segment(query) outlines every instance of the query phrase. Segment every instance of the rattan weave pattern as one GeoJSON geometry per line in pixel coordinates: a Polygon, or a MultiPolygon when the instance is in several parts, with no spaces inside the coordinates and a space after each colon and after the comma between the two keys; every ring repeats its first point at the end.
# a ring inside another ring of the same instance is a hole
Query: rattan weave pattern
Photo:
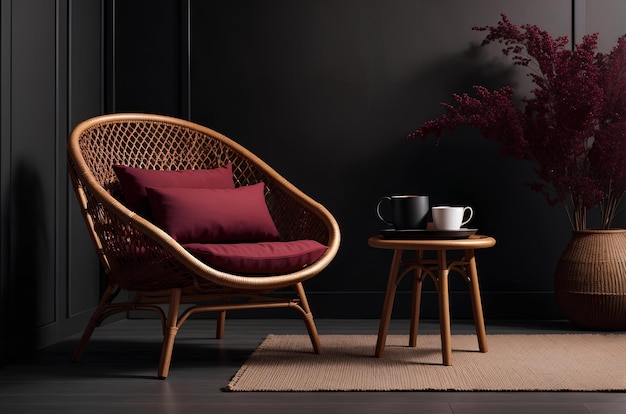
{"type": "Polygon", "coordinates": [[[626,230],[622,229],[596,230],[574,231],[571,239],[558,262],[555,274],[555,291],[557,302],[567,318],[575,324],[584,328],[605,330],[626,329],[626,230]]]}
{"type": "MultiPolygon", "coordinates": [[[[209,169],[219,167],[229,162],[233,163],[233,176],[236,186],[248,185],[263,181],[266,186],[266,201],[271,214],[284,241],[309,238],[328,245],[331,236],[327,222],[300,198],[293,196],[293,189],[284,185],[284,180],[270,169],[259,168],[258,161],[217,133],[212,135],[208,129],[201,131],[190,126],[181,125],[177,120],[158,119],[137,117],[122,121],[116,118],[95,124],[83,130],[78,139],[78,147],[85,166],[98,184],[118,202],[123,202],[123,193],[112,166],[118,164],[140,168],[166,170],[193,169],[209,169]]],[[[103,254],[110,268],[111,275],[121,287],[131,290],[169,288],[184,282],[191,285],[195,274],[186,267],[180,265],[180,258],[173,258],[171,252],[129,221],[105,204],[80,181],[79,174],[72,174],[85,192],[87,200],[87,210],[93,221],[95,233],[99,235],[103,254]],[[161,277],[164,272],[168,274],[167,278],[161,277]]],[[[199,283],[206,284],[211,282],[205,278],[199,283]]]]}

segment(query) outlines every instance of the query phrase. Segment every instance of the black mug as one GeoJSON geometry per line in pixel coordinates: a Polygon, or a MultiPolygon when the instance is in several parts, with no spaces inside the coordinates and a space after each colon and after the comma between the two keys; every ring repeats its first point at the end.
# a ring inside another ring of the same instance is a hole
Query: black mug
{"type": "Polygon", "coordinates": [[[416,229],[426,229],[430,207],[428,196],[420,195],[393,195],[383,197],[379,199],[376,208],[377,215],[381,221],[397,230],[416,229]],[[380,210],[384,200],[389,200],[391,205],[391,221],[384,219],[380,210]]]}

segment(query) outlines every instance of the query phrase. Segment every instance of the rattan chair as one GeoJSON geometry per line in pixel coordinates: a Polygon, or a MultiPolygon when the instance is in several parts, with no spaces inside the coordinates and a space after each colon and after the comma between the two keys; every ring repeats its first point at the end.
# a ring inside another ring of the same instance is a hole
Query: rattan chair
{"type": "Polygon", "coordinates": [[[321,353],[321,346],[316,328],[305,294],[302,283],[326,268],[336,255],[341,240],[337,222],[326,209],[299,190],[247,149],[221,134],[192,122],[165,116],[141,114],[114,114],[92,118],[81,123],[72,131],[68,145],[68,171],[87,227],[107,277],[108,284],[75,350],[72,360],[79,360],[94,330],[105,319],[113,314],[135,310],[154,310],[161,318],[164,337],[157,377],[167,378],[176,332],[190,315],[200,312],[217,312],[217,338],[223,337],[226,310],[289,307],[301,312],[315,353],[321,353]],[[198,259],[149,219],[125,207],[122,187],[112,167],[119,164],[146,169],[172,170],[212,169],[232,162],[234,186],[244,186],[264,181],[266,204],[283,240],[311,239],[328,246],[326,252],[314,263],[286,274],[257,275],[251,274],[235,274],[218,269],[198,259]],[[287,299],[276,290],[295,290],[294,299],[287,299]],[[129,300],[120,301],[120,291],[130,291],[129,300]],[[182,313],[179,305],[189,304],[182,313]]]}

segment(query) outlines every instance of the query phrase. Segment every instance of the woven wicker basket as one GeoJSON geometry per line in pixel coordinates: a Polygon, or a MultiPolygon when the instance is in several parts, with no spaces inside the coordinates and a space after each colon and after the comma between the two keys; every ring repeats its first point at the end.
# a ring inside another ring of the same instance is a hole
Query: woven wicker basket
{"type": "Polygon", "coordinates": [[[557,303],[563,313],[573,324],[585,329],[600,330],[626,330],[626,230],[620,228],[614,230],[592,230],[574,231],[571,239],[557,265],[554,284],[557,303]]]}

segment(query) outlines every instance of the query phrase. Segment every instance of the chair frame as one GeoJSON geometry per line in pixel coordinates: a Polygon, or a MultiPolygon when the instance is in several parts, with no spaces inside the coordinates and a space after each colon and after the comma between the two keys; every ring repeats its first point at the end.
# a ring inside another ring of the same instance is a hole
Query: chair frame
{"type": "Polygon", "coordinates": [[[318,274],[329,265],[337,253],[340,243],[340,229],[335,219],[326,208],[299,190],[253,153],[229,138],[211,129],[192,122],[168,116],[132,113],[104,115],[86,120],[75,127],[68,141],[68,172],[88,231],[107,278],[107,286],[74,352],[73,361],[80,360],[93,332],[106,318],[121,312],[144,310],[156,312],[160,316],[164,337],[157,375],[161,380],[168,376],[176,333],[191,315],[201,312],[217,312],[216,339],[224,336],[226,312],[232,310],[287,307],[297,310],[302,316],[315,353],[321,353],[322,349],[316,327],[302,283],[318,274]],[[228,162],[233,162],[233,176],[236,186],[247,185],[261,181],[265,183],[268,208],[284,240],[313,239],[329,246],[324,255],[313,264],[291,273],[274,275],[233,274],[215,268],[197,259],[166,233],[147,219],[128,209],[123,202],[123,193],[112,166],[120,163],[132,167],[170,170],[216,168],[228,162]],[[272,295],[275,291],[290,287],[295,293],[294,299],[272,295]],[[116,300],[121,291],[136,292],[131,300],[116,300]],[[180,304],[191,304],[184,312],[180,313],[180,304]],[[165,312],[162,305],[170,305],[165,312]],[[241,296],[250,299],[241,302],[241,296]]]}

